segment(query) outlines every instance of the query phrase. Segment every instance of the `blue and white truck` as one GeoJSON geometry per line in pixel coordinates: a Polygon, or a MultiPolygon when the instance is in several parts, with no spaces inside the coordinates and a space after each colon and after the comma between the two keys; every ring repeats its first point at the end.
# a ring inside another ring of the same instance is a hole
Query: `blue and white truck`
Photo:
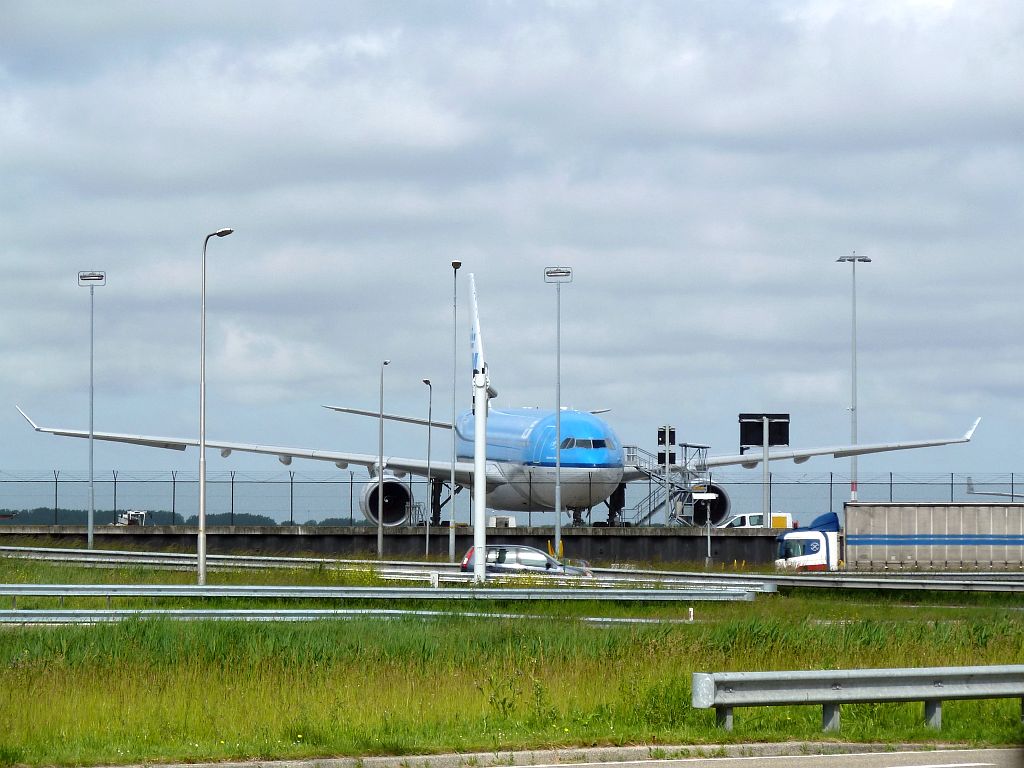
{"type": "Polygon", "coordinates": [[[827,513],[814,519],[810,526],[793,529],[777,536],[778,548],[778,557],[775,561],[775,567],[805,571],[816,571],[837,570],[842,562],[840,551],[840,528],[838,515],[834,513],[827,513]]]}
{"type": "Polygon", "coordinates": [[[808,526],[777,536],[778,548],[776,567],[801,570],[969,570],[1024,570],[1024,503],[885,503],[849,502],[844,505],[845,530],[841,529],[838,515],[832,512],[819,516],[808,526]]]}

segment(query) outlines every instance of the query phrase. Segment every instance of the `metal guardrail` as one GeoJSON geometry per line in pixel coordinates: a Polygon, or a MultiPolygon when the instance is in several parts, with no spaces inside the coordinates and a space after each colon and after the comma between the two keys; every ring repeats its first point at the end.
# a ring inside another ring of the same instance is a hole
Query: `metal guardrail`
{"type": "MultiPolygon", "coordinates": [[[[424,569],[448,573],[459,573],[459,563],[408,561],[391,561],[314,557],[299,557],[207,554],[208,564],[237,568],[280,568],[315,569],[327,567],[362,569],[378,569],[382,567],[424,569]]],[[[0,546],[0,556],[11,556],[32,559],[105,563],[110,562],[158,565],[163,564],[196,566],[196,554],[135,550],[119,550],[40,547],[0,546]]]]}
{"type": "MultiPolygon", "coordinates": [[[[1024,572],[942,573],[924,573],[911,575],[906,573],[878,573],[873,575],[865,572],[804,573],[798,574],[780,572],[762,575],[764,583],[778,587],[787,587],[839,589],[979,592],[1024,592],[1024,572]]],[[[668,572],[635,570],[630,572],[636,578],[643,576],[668,580],[674,578],[712,578],[721,583],[757,579],[757,574],[733,574],[721,572],[712,574],[696,572],[668,572]]],[[[594,568],[593,573],[597,576],[607,573],[609,569],[594,568]]]]}
{"type": "Polygon", "coordinates": [[[937,729],[941,729],[941,707],[944,700],[1007,698],[1022,697],[1022,719],[1024,723],[1024,665],[800,671],[692,673],[692,705],[696,708],[715,708],[717,724],[727,730],[733,730],[733,707],[808,704],[821,704],[823,708],[822,725],[824,731],[835,731],[840,728],[840,703],[863,703],[924,701],[925,725],[937,729]]]}
{"type": "Polygon", "coordinates": [[[965,578],[949,578],[930,576],[911,577],[904,575],[882,575],[870,576],[847,574],[808,574],[771,577],[779,587],[799,587],[827,589],[896,590],[927,591],[980,592],[1024,593],[1024,575],[1019,574],[1014,578],[999,580],[981,577],[965,578]]]}
{"type": "Polygon", "coordinates": [[[0,584],[0,597],[10,597],[16,602],[18,596],[70,598],[75,597],[111,597],[186,598],[253,598],[272,599],[291,598],[314,599],[387,599],[542,601],[561,601],[570,600],[665,602],[696,601],[753,601],[756,595],[747,589],[617,589],[580,587],[568,588],[502,588],[358,587],[166,585],[62,585],[40,584],[0,584]]]}
{"type": "MultiPolygon", "coordinates": [[[[347,620],[363,618],[389,619],[408,618],[429,620],[451,618],[547,621],[565,622],[564,618],[542,615],[482,612],[381,609],[55,609],[40,610],[0,610],[0,624],[30,625],[47,624],[99,624],[141,619],[162,619],[178,621],[218,621],[287,622],[329,620],[347,620]]],[[[601,626],[647,624],[677,624],[692,623],[692,619],[674,619],[623,617],[585,617],[573,618],[580,623],[601,626]]]]}
{"type": "MultiPolygon", "coordinates": [[[[394,561],[207,554],[209,569],[268,569],[279,568],[371,571],[379,578],[389,580],[465,583],[473,580],[473,573],[461,573],[459,564],[407,561],[394,561]]],[[[639,572],[610,569],[595,569],[595,579],[541,577],[553,585],[577,584],[596,587],[659,587],[663,588],[744,589],[755,592],[776,592],[774,580],[745,576],[720,577],[716,574],[674,574],[663,572],[639,572]]],[[[6,547],[0,547],[0,557],[64,562],[96,567],[117,567],[132,565],[175,570],[196,569],[196,558],[194,554],[181,553],[36,547],[6,547]]],[[[490,583],[512,583],[523,578],[539,578],[536,574],[489,576],[490,583]]]]}
{"type": "MultiPolygon", "coordinates": [[[[844,589],[1024,593],[1024,572],[938,573],[834,573],[774,574],[632,570],[594,567],[595,584],[608,585],[640,584],[667,587],[675,586],[711,588],[715,586],[741,588],[761,592],[775,592],[777,587],[825,588],[844,589]]],[[[458,564],[431,562],[234,555],[207,555],[208,567],[226,569],[268,569],[272,568],[372,570],[383,579],[432,580],[436,577],[443,581],[462,582],[472,578],[460,573],[458,564]]],[[[100,566],[131,565],[176,569],[195,568],[196,555],[187,553],[2,546],[0,556],[68,562],[100,566]]]]}

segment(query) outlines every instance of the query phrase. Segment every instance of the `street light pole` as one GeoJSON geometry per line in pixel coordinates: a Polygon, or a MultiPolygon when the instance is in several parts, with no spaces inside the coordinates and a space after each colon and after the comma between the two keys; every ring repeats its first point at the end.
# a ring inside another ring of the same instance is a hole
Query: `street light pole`
{"type": "Polygon", "coordinates": [[[456,260],[451,262],[453,270],[453,378],[452,401],[452,447],[450,476],[449,519],[449,562],[455,563],[455,477],[457,426],[456,398],[457,382],[457,271],[462,265],[461,261],[456,260]]]}
{"type": "Polygon", "coordinates": [[[562,282],[572,282],[572,267],[549,267],[544,270],[545,282],[556,284],[556,446],[555,450],[556,470],[555,497],[555,553],[560,560],[562,553],[561,538],[561,515],[562,511],[560,478],[561,474],[561,405],[560,382],[560,290],[562,282]]]}
{"type": "Polygon", "coordinates": [[[427,514],[425,526],[425,556],[429,556],[429,547],[430,527],[433,509],[432,508],[432,501],[433,495],[432,491],[431,466],[431,444],[432,422],[432,384],[429,378],[425,378],[421,380],[428,388],[428,414],[427,427],[428,431],[427,450],[427,514]]]}
{"type": "MultiPolygon", "coordinates": [[[[858,440],[857,427],[857,317],[856,310],[857,306],[856,289],[856,266],[857,262],[868,263],[872,262],[869,257],[862,255],[858,256],[854,250],[851,255],[838,258],[837,263],[849,262],[852,266],[852,290],[851,355],[851,443],[856,445],[858,440]]],[[[858,490],[857,455],[852,455],[851,460],[851,491],[850,500],[856,503],[858,490]]]]}
{"type": "MultiPolygon", "coordinates": [[[[95,503],[94,474],[94,289],[96,285],[105,286],[105,271],[93,271],[79,271],[78,276],[79,287],[87,285],[90,289],[90,371],[89,412],[89,507],[87,525],[87,549],[94,549],[95,503]]],[[[116,522],[116,508],[114,512],[116,522]]]]}
{"type": "Polygon", "coordinates": [[[197,557],[198,570],[197,583],[201,586],[206,584],[206,457],[205,452],[206,444],[205,431],[206,409],[205,378],[206,332],[206,255],[207,245],[211,237],[224,237],[231,234],[234,230],[230,228],[223,228],[207,235],[204,240],[202,255],[201,284],[201,342],[200,385],[199,468],[199,499],[197,557]]]}
{"type": "Polygon", "coordinates": [[[377,478],[377,551],[378,559],[382,559],[384,551],[383,536],[383,508],[384,504],[383,487],[383,474],[384,470],[383,451],[384,429],[383,406],[384,384],[384,370],[391,360],[385,360],[381,362],[380,371],[379,412],[379,456],[377,478]]]}

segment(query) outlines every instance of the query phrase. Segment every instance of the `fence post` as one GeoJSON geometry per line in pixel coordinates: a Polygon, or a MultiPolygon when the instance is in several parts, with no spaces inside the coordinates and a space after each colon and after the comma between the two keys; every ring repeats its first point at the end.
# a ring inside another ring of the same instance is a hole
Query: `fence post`
{"type": "Polygon", "coordinates": [[[889,502],[892,503],[893,501],[893,473],[889,471],[889,502]]]}
{"type": "Polygon", "coordinates": [[[954,473],[950,472],[950,502],[952,503],[954,500],[954,473]]]}
{"type": "Polygon", "coordinates": [[[925,708],[925,723],[926,727],[932,728],[937,730],[941,729],[942,700],[927,700],[924,702],[925,708]]]}
{"type": "Polygon", "coordinates": [[[349,475],[350,473],[349,487],[350,485],[350,497],[349,501],[350,511],[350,527],[354,527],[353,506],[353,499],[354,477],[354,472],[350,470],[349,475]]]}
{"type": "Polygon", "coordinates": [[[171,470],[172,480],[172,498],[171,521],[171,526],[175,525],[176,519],[176,478],[177,470],[171,470]]]}
{"type": "Polygon", "coordinates": [[[830,471],[829,476],[829,511],[832,512],[834,511],[833,472],[830,471]]]}
{"type": "Polygon", "coordinates": [[[117,470],[112,470],[113,480],[113,514],[114,518],[113,522],[117,522],[117,477],[118,473],[117,470]]]}
{"type": "Polygon", "coordinates": [[[294,525],[294,481],[295,471],[289,470],[289,481],[290,503],[289,525],[294,525]]]}
{"type": "Polygon", "coordinates": [[[53,470],[54,478],[54,525],[58,525],[58,482],[59,470],[53,470]]]}
{"type": "Polygon", "coordinates": [[[230,525],[234,528],[234,510],[235,488],[235,477],[236,471],[231,469],[230,474],[230,525]]]}

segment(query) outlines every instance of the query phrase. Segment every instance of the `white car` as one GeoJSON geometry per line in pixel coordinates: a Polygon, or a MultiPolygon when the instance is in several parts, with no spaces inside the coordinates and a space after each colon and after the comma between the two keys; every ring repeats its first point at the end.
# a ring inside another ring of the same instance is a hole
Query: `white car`
{"type": "MultiPolygon", "coordinates": [[[[587,563],[577,564],[562,563],[538,549],[523,545],[512,545],[499,544],[486,546],[485,568],[488,573],[517,574],[545,574],[563,576],[593,576],[587,563]]],[[[475,547],[471,547],[463,558],[460,568],[464,573],[474,571],[475,559],[475,547]]]]}

